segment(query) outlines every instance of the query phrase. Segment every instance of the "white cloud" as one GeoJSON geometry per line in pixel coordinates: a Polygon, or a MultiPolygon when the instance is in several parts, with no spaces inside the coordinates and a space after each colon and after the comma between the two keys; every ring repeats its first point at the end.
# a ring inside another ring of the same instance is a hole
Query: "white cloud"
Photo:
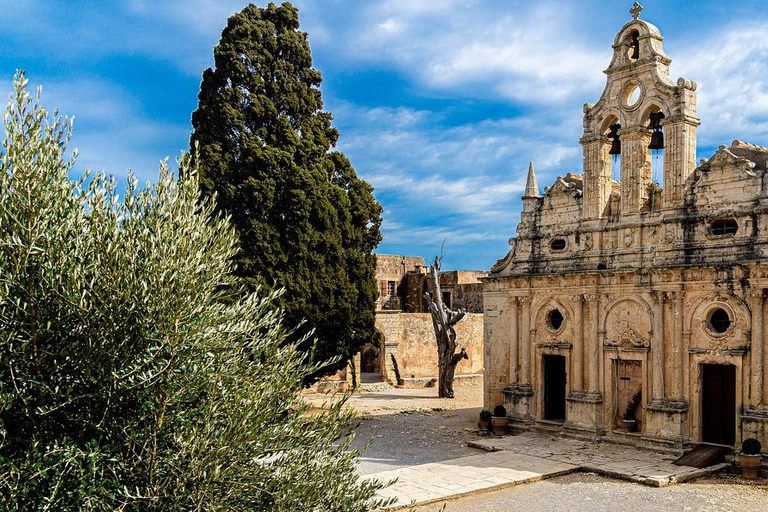
{"type": "MultiPolygon", "coordinates": [[[[753,22],[726,27],[721,30],[708,32],[700,43],[675,58],[675,62],[685,78],[698,82],[698,115],[703,122],[698,132],[699,146],[711,149],[720,144],[730,144],[731,140],[738,138],[762,145],[768,145],[768,79],[764,72],[768,64],[768,40],[764,36],[764,23],[753,22]]],[[[700,156],[710,157],[709,153],[700,156]]]]}
{"type": "Polygon", "coordinates": [[[568,8],[540,2],[516,7],[513,14],[507,6],[492,6],[476,2],[451,3],[417,2],[387,2],[366,5],[359,14],[359,23],[343,28],[336,38],[342,53],[347,59],[393,66],[425,87],[440,91],[452,91],[472,97],[493,96],[510,100],[542,103],[562,100],[597,87],[602,80],[600,72],[610,55],[583,44],[584,37],[573,27],[568,8]]]}

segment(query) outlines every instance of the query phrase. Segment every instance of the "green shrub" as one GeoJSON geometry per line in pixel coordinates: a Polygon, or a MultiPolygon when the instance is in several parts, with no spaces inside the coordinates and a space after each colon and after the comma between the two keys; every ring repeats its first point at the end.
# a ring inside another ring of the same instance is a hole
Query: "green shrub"
{"type": "Polygon", "coordinates": [[[287,332],[272,304],[276,294],[242,296],[230,276],[238,241],[226,219],[214,216],[210,202],[201,201],[196,176],[182,157],[178,181],[163,163],[157,183],[140,188],[135,177],[129,176],[123,200],[118,200],[115,179],[99,174],[72,182],[68,177],[73,161],[64,159],[72,127],[55,112],[50,116],[26,91],[27,80],[21,74],[14,80],[15,94],[4,118],[6,137],[2,144],[0,181],[0,510],[368,510],[378,484],[358,481],[354,470],[356,453],[347,449],[352,415],[342,410],[342,401],[314,415],[298,394],[303,378],[319,369],[285,340],[287,332]]]}
{"type": "Polygon", "coordinates": [[[502,405],[498,405],[494,408],[493,415],[495,417],[502,417],[500,418],[506,417],[507,412],[504,406],[502,405]]]}

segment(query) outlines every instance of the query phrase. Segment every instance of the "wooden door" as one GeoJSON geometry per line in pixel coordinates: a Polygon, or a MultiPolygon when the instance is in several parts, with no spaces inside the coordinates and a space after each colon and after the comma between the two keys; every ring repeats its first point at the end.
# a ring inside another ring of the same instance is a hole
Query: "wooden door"
{"type": "Polygon", "coordinates": [[[702,442],[732,446],[735,442],[736,418],[736,399],[735,366],[727,365],[703,364],[702,369],[702,442]]]}

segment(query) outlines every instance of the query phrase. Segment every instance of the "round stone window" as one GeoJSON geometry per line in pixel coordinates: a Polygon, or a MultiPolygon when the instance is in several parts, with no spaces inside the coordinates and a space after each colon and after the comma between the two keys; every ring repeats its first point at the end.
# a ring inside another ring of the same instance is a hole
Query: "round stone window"
{"type": "Polygon", "coordinates": [[[643,94],[643,90],[639,83],[630,83],[625,86],[623,93],[623,100],[624,106],[628,109],[633,109],[639,106],[642,100],[643,94]]]}
{"type": "Polygon", "coordinates": [[[719,307],[711,310],[708,315],[707,320],[707,325],[712,332],[717,335],[725,334],[729,329],[731,327],[732,321],[729,314],[725,309],[719,307]]]}
{"type": "Polygon", "coordinates": [[[547,322],[550,329],[554,331],[558,331],[562,327],[564,320],[563,316],[559,309],[552,309],[547,315],[547,322]]]}

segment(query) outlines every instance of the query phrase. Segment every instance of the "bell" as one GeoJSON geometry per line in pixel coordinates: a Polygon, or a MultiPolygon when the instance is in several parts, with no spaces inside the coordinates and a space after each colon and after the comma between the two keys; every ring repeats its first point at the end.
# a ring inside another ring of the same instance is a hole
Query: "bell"
{"type": "Polygon", "coordinates": [[[616,137],[616,138],[612,139],[611,147],[609,151],[609,155],[620,155],[621,153],[621,142],[620,138],[616,137]]]}
{"type": "Polygon", "coordinates": [[[663,112],[659,111],[660,112],[651,113],[649,116],[649,123],[648,128],[654,130],[661,130],[661,122],[665,117],[663,112]]]}
{"type": "Polygon", "coordinates": [[[636,60],[639,59],[639,42],[638,35],[633,33],[632,38],[631,46],[633,50],[631,57],[632,60],[636,60]]]}
{"type": "Polygon", "coordinates": [[[613,123],[609,128],[609,132],[607,136],[611,139],[611,147],[609,151],[610,155],[621,155],[621,144],[620,137],[618,131],[621,127],[620,123],[613,123]]]}
{"type": "Polygon", "coordinates": [[[664,141],[663,132],[660,130],[654,130],[651,136],[650,144],[648,145],[648,149],[655,150],[659,150],[664,149],[665,145],[664,146],[664,141]]]}

